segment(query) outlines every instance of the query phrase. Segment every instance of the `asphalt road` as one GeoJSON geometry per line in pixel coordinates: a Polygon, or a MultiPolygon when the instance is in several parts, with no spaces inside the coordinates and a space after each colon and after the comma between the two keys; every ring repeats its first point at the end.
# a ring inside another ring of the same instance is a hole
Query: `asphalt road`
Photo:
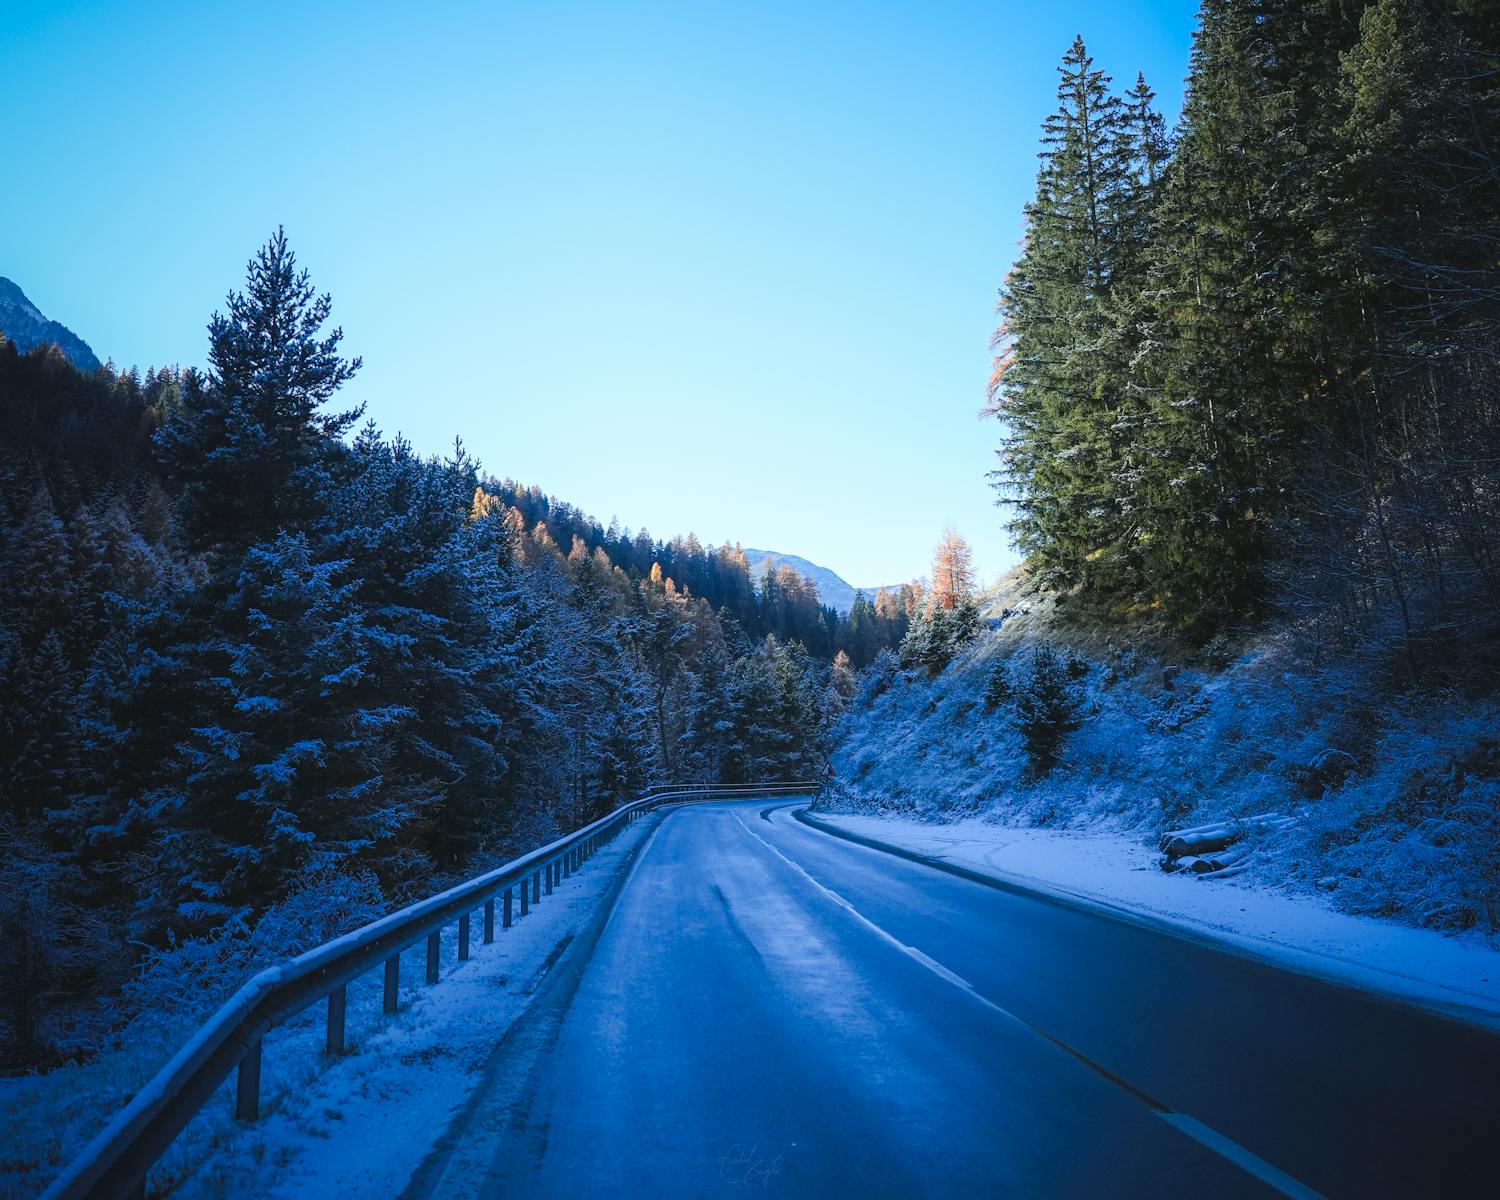
{"type": "Polygon", "coordinates": [[[413,1179],[406,1197],[775,1197],[1480,1196],[1500,1196],[1500,1036],[1240,958],[1196,941],[1028,894],[996,889],[832,837],[798,822],[785,802],[763,801],[670,809],[634,856],[595,922],[560,955],[526,1016],[499,1040],[481,1087],[413,1179]]]}

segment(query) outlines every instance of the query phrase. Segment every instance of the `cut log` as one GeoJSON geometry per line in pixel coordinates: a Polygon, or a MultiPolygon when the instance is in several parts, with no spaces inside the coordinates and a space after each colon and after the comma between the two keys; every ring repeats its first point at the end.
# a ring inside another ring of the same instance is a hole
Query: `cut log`
{"type": "Polygon", "coordinates": [[[1240,835],[1226,823],[1169,832],[1163,835],[1161,846],[1163,852],[1172,857],[1200,854],[1226,847],[1240,835]]]}
{"type": "Polygon", "coordinates": [[[1198,855],[1225,849],[1251,831],[1271,831],[1295,824],[1295,818],[1277,813],[1266,813],[1243,818],[1224,821],[1163,833],[1160,845],[1164,853],[1171,857],[1198,855]]]}
{"type": "Polygon", "coordinates": [[[1241,845],[1209,853],[1197,858],[1191,870],[1198,874],[1215,873],[1244,862],[1251,856],[1252,852],[1249,848],[1241,845]]]}
{"type": "Polygon", "coordinates": [[[1234,876],[1245,870],[1249,864],[1248,858],[1223,869],[1196,876],[1194,877],[1201,880],[1216,880],[1234,876]]]}

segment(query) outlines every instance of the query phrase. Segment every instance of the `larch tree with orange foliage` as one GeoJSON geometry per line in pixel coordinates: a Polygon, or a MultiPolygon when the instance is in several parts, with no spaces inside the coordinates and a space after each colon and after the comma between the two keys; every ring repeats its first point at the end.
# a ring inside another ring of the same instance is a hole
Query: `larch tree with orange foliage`
{"type": "Polygon", "coordinates": [[[974,579],[971,549],[963,536],[950,524],[945,528],[934,553],[932,569],[931,603],[945,610],[952,611],[974,592],[974,579]]]}

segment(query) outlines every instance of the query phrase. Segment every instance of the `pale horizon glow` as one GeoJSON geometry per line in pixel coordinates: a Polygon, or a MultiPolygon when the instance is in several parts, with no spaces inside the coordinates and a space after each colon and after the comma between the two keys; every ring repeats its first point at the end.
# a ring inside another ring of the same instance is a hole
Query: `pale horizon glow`
{"type": "Polygon", "coordinates": [[[1122,88],[1143,68],[1170,122],[1179,106],[1195,6],[1186,0],[1115,4],[759,5],[719,11],[688,3],[445,5],[441,22],[405,5],[87,3],[12,9],[0,53],[0,94],[10,114],[7,187],[0,191],[0,267],[40,308],[120,365],[203,364],[206,320],[278,223],[320,288],[331,292],[347,350],[366,364],[342,398],[425,453],[444,453],[458,435],[489,473],[534,485],[605,522],[800,555],[863,587],[921,576],[948,522],[973,544],[977,574],[991,581],[1015,563],[987,480],[999,429],[981,418],[996,290],[1014,256],[1035,172],[1038,126],[1055,102],[1055,66],[1076,32],[1122,88]]]}

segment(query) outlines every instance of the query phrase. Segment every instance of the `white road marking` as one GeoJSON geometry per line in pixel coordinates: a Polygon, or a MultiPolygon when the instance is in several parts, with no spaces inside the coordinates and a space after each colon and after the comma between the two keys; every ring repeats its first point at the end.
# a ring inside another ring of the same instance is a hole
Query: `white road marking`
{"type": "Polygon", "coordinates": [[[849,901],[813,877],[800,865],[754,831],[735,813],[735,819],[746,833],[764,846],[805,879],[823,895],[846,911],[859,923],[881,939],[947,982],[959,988],[995,1013],[1038,1034],[1143,1101],[1157,1116],[1175,1129],[1286,1196],[1299,1200],[1325,1200],[1321,1195],[1229,1138],[1190,1116],[1170,1109],[1149,1097],[1044,1029],[1008,1010],[977,991],[968,981],[915,947],[903,942],[859,912],[849,901]]]}
{"type": "Polygon", "coordinates": [[[1191,1116],[1168,1110],[1157,1114],[1162,1120],[1285,1195],[1303,1200],[1324,1200],[1320,1194],[1191,1116]]]}

